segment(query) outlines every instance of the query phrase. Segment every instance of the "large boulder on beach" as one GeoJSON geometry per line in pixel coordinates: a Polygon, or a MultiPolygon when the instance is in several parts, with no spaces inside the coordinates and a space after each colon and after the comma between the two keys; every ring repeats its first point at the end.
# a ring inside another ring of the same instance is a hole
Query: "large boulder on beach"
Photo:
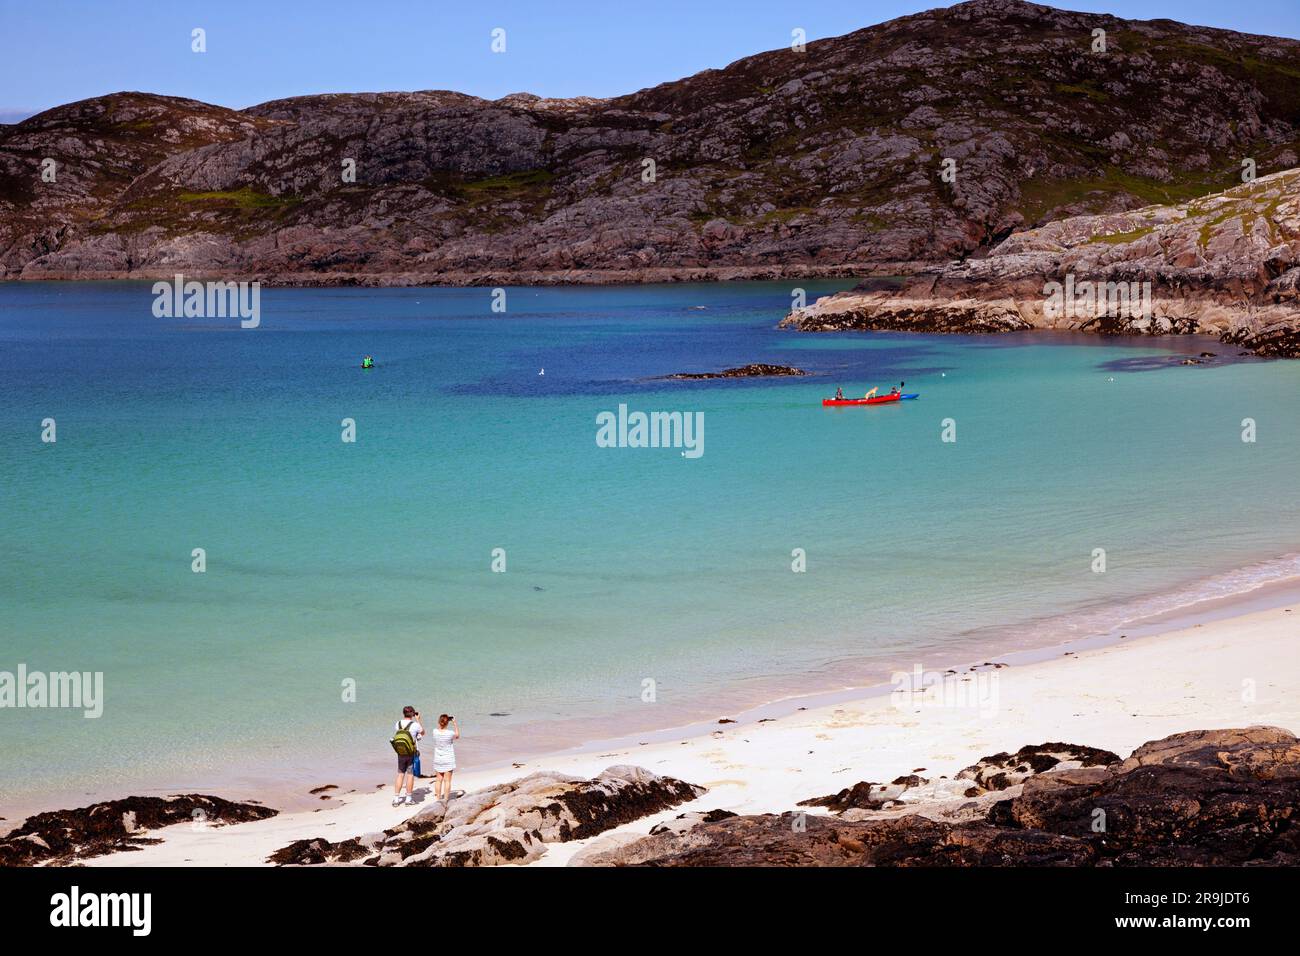
{"type": "Polygon", "coordinates": [[[1221,769],[1231,776],[1286,780],[1300,779],[1300,751],[1296,737],[1287,731],[1273,727],[1253,727],[1242,730],[1198,731],[1174,735],[1142,745],[1124,762],[1122,769],[1126,772],[1142,767],[1155,765],[1203,769],[1221,769]]]}
{"type": "MultiPolygon", "coordinates": [[[[1011,754],[1004,752],[985,757],[960,771],[953,777],[926,778],[914,773],[898,778],[887,784],[862,781],[833,794],[800,801],[799,806],[820,807],[845,815],[845,819],[862,818],[852,815],[856,811],[878,811],[908,807],[924,806],[928,812],[940,808],[945,801],[967,800],[995,792],[1009,791],[1031,776],[1049,771],[1108,765],[1120,762],[1121,758],[1112,752],[1080,745],[1058,742],[1048,742],[1038,745],[1028,745],[1011,754]]],[[[943,816],[951,820],[952,815],[945,812],[943,816]]]]}
{"type": "Polygon", "coordinates": [[[1022,782],[1030,776],[1052,770],[1062,770],[1084,767],[1106,766],[1120,762],[1121,758],[1112,752],[1092,747],[1058,742],[1046,742],[1042,744],[1022,747],[1013,754],[1001,753],[982,758],[975,764],[957,773],[959,779],[970,781],[983,791],[1003,790],[1022,782]]]}
{"type": "Polygon", "coordinates": [[[692,800],[706,792],[704,788],[634,766],[622,765],[609,768],[589,781],[546,771],[466,794],[449,802],[436,801],[381,835],[332,843],[323,839],[297,841],[271,855],[269,862],[280,864],[358,863],[385,866],[478,866],[531,862],[543,854],[547,845],[582,839],[692,800]]]}

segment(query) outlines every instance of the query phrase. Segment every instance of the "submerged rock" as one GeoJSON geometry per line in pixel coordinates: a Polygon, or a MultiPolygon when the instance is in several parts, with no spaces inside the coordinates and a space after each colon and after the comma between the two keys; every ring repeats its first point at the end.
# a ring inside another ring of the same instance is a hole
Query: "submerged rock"
{"type": "Polygon", "coordinates": [[[662,377],[668,379],[679,379],[688,380],[757,377],[786,376],[802,376],[810,374],[803,370],[793,367],[758,363],[725,370],[718,372],[694,373],[677,373],[662,377]]]}

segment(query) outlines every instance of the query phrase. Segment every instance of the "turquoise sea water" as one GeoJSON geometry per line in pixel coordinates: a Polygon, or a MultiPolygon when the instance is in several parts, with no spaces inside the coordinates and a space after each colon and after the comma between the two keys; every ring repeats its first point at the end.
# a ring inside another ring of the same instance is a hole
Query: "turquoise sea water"
{"type": "MultiPolygon", "coordinates": [[[[242,331],[234,320],[155,319],[149,284],[0,284],[0,607],[0,669],[103,671],[106,702],[99,720],[64,710],[0,710],[0,809],[60,789],[124,793],[148,780],[176,789],[242,774],[313,776],[310,767],[388,768],[387,733],[401,703],[457,714],[464,731],[461,766],[631,730],[671,725],[790,693],[867,683],[912,664],[962,662],[980,650],[1046,645],[1209,595],[1297,572],[1300,362],[1239,361],[1215,342],[1030,335],[991,338],[798,334],[774,329],[790,303],[790,283],[508,290],[506,314],[493,314],[489,289],[262,290],[260,328],[242,331]],[[692,461],[673,449],[597,448],[596,416],[623,403],[632,410],[704,412],[704,455],[692,461]],[[655,376],[753,363],[797,364],[815,377],[709,382],[654,381],[655,376]],[[838,383],[851,394],[903,380],[920,400],[885,408],[822,409],[838,383]],[[1212,367],[1176,367],[1173,356],[1208,348],[1222,356],[1212,367]],[[57,420],[57,443],[40,442],[45,417],[57,420]],[[207,573],[191,572],[192,549],[206,549],[207,573]],[[340,441],[342,418],[356,420],[357,442],[340,441]],[[1257,421],[1258,441],[1242,442],[1242,419],[1257,421]],[[1107,572],[1092,573],[1093,549],[1106,549],[1107,572]],[[507,572],[492,573],[493,548],[505,549],[507,572]],[[791,572],[794,548],[806,550],[807,572],[791,572]],[[946,418],[956,420],[956,443],[940,441],[946,418]]],[[[847,283],[803,283],[813,298],[847,283]]]]}

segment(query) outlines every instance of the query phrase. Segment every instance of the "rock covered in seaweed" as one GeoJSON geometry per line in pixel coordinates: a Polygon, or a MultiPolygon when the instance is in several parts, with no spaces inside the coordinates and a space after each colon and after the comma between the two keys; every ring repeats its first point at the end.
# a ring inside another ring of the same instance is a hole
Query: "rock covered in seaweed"
{"type": "Polygon", "coordinates": [[[738,378],[804,376],[810,373],[795,367],[761,363],[754,363],[739,367],[723,370],[719,372],[687,373],[676,373],[666,376],[667,379],[691,380],[738,378]]]}
{"type": "Polygon", "coordinates": [[[66,865],[82,859],[123,851],[136,850],[160,840],[146,835],[151,831],[181,823],[220,826],[268,818],[277,815],[277,811],[254,803],[239,803],[208,795],[187,794],[164,798],[135,796],[93,804],[82,808],[44,812],[30,817],[0,840],[0,866],[20,866],[42,864],[66,865]]]}
{"type": "Polygon", "coordinates": [[[1123,762],[1107,751],[1050,744],[984,759],[963,782],[981,779],[998,787],[965,804],[978,815],[946,816],[919,802],[897,812],[861,809],[873,801],[870,793],[836,795],[842,817],[794,813],[734,817],[658,831],[637,840],[624,839],[589,848],[573,862],[588,865],[716,866],[747,865],[770,866],[1126,866],[1295,865],[1300,862],[1300,738],[1281,728],[1253,727],[1243,729],[1191,731],[1144,744],[1123,762]],[[1015,784],[999,778],[1009,773],[1023,774],[1015,784]]]}
{"type": "Polygon", "coordinates": [[[480,866],[530,862],[544,854],[546,845],[583,839],[691,800],[706,792],[703,788],[669,777],[662,777],[638,767],[622,765],[609,768],[591,781],[555,773],[541,772],[464,795],[447,803],[437,801],[385,832],[333,843],[323,839],[300,840],[273,853],[268,862],[283,864],[359,863],[383,866],[480,866]]]}

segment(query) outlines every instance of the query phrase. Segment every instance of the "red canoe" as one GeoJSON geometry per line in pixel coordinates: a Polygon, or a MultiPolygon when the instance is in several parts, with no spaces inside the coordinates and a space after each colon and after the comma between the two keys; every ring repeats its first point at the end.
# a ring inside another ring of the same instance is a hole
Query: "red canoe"
{"type": "Polygon", "coordinates": [[[822,403],[823,407],[843,406],[874,405],[898,402],[903,397],[900,395],[887,395],[864,399],[843,399],[823,398],[822,403]]]}

